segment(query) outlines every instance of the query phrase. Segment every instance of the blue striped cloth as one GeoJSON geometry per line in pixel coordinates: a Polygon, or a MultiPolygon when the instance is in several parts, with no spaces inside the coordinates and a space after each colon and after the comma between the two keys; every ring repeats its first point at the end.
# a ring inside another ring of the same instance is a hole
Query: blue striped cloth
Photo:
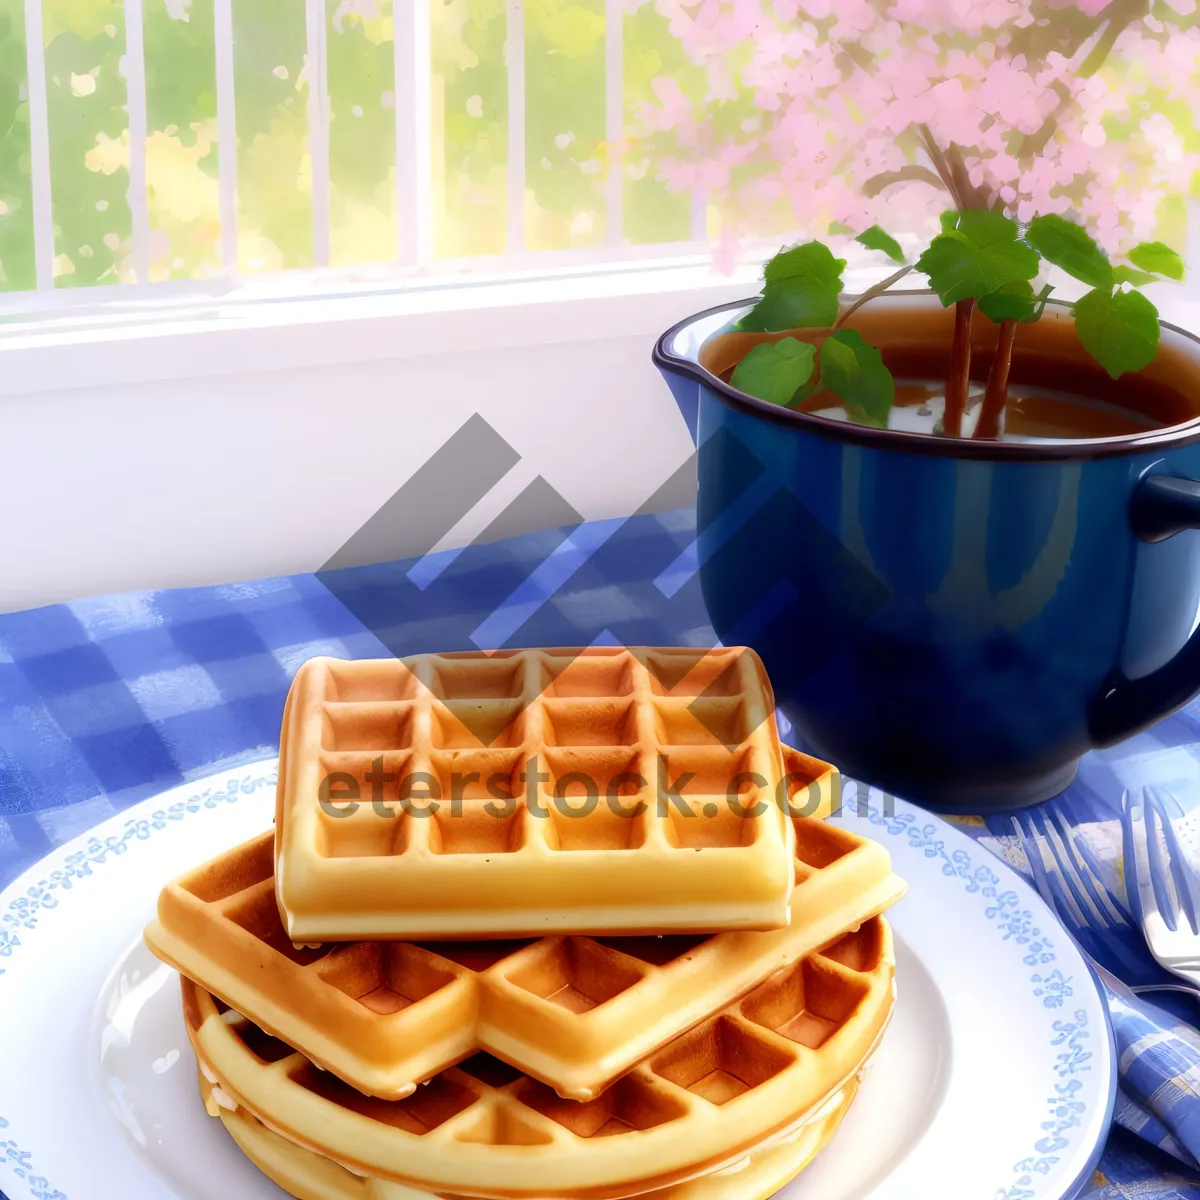
{"type": "MultiPolygon", "coordinates": [[[[659,644],[707,646],[714,642],[695,575],[695,514],[689,511],[584,524],[402,562],[223,586],[109,596],[0,616],[0,888],[46,852],[160,790],[275,753],[285,693],[298,664],[317,654],[358,657],[502,645],[659,644]]],[[[1109,997],[1119,1044],[1121,1088],[1115,1126],[1096,1177],[1083,1193],[1092,1199],[1200,1197],[1200,1035],[1185,1021],[1200,1018],[1190,999],[1160,1009],[1117,985],[1109,997]]],[[[1118,896],[1122,896],[1119,806],[1122,789],[1151,782],[1169,787],[1185,807],[1200,807],[1200,707],[1192,707],[1111,751],[1089,755],[1069,792],[1052,802],[1118,896]]],[[[960,822],[985,846],[1030,877],[1023,841],[1006,818],[960,822]]],[[[1132,985],[1163,977],[1132,927],[1119,955],[1102,963],[1132,985]]]]}

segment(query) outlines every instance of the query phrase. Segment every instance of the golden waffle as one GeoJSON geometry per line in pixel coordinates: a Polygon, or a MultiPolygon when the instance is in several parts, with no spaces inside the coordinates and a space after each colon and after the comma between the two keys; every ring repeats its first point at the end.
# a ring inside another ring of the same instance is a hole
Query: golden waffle
{"type": "MultiPolygon", "coordinates": [[[[440,1200],[462,1200],[445,1193],[437,1194],[385,1179],[360,1176],[328,1158],[300,1146],[275,1133],[242,1108],[225,1106],[213,1097],[214,1086],[200,1074],[200,1089],[210,1115],[219,1118],[247,1158],[277,1185],[298,1200],[440,1200]]],[[[851,1079],[826,1111],[819,1112],[785,1139],[754,1150],[731,1168],[641,1195],[636,1200],[766,1200],[801,1172],[832,1137],[857,1093],[857,1080],[851,1079]]],[[[547,1194],[537,1200],[555,1200],[547,1194]]]]}
{"type": "Polygon", "coordinates": [[[894,1005],[891,932],[882,918],[874,918],[824,951],[777,972],[744,998],[667,1044],[589,1103],[563,1100],[547,1087],[485,1053],[445,1071],[404,1101],[385,1101],[361,1095],[184,979],[184,1020],[204,1077],[217,1086],[216,1104],[241,1107],[283,1137],[361,1175],[396,1181],[422,1190],[509,1200],[547,1195],[613,1200],[669,1187],[731,1166],[765,1144],[787,1137],[819,1114],[831,1113],[880,1040],[894,1005]]]}
{"type": "Polygon", "coordinates": [[[145,941],[155,955],[362,1092],[393,1100],[477,1049],[487,1050],[577,1101],[592,1098],[626,1069],[681,1032],[747,992],[778,967],[791,963],[893,904],[905,890],[882,845],[813,818],[795,818],[793,919],[786,929],[753,933],[600,939],[557,935],[529,942],[356,943],[297,950],[281,925],[274,895],[271,834],[264,835],[168,885],[159,896],[158,917],[145,931],[145,941]]]}
{"type": "MultiPolygon", "coordinates": [[[[555,932],[620,934],[780,928],[787,923],[791,876],[790,828],[780,800],[785,790],[772,693],[760,659],[749,649],[593,649],[423,655],[404,660],[310,660],[299,670],[289,694],[281,735],[277,817],[277,892],[288,933],[296,941],[527,936],[555,932]]],[[[838,776],[827,764],[804,760],[807,813],[828,813],[838,776]]]]}

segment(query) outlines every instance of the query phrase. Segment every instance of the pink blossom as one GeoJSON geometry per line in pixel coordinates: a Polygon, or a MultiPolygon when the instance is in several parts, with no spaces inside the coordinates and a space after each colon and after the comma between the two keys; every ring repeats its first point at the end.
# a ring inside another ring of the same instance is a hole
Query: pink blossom
{"type": "MultiPolygon", "coordinates": [[[[653,0],[705,82],[702,94],[686,94],[674,78],[652,81],[653,101],[637,110],[634,137],[674,189],[704,186],[727,221],[776,223],[784,201],[798,232],[822,234],[833,219],[855,228],[878,221],[895,233],[924,230],[951,201],[944,187],[931,187],[928,172],[936,167],[916,133],[926,127],[936,144],[960,154],[973,187],[1023,221],[1038,212],[1078,212],[1111,244],[1152,233],[1162,198],[1188,189],[1200,166],[1193,112],[1200,110],[1200,24],[1164,26],[1149,16],[1133,21],[1117,38],[1104,69],[1083,77],[1078,72],[1096,43],[1091,31],[1102,29],[1107,2],[1083,0],[1014,0],[653,0]]],[[[1169,0],[1176,12],[1190,13],[1197,0],[1169,0]]]]}

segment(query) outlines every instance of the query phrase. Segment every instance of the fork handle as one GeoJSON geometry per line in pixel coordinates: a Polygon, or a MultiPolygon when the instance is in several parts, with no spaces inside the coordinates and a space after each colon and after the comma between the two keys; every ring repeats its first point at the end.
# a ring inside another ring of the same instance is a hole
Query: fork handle
{"type": "MultiPolygon", "coordinates": [[[[1200,692],[1200,630],[1196,630],[1172,659],[1150,674],[1132,680],[1117,670],[1102,684],[1092,702],[1089,714],[1089,730],[1094,746],[1105,747],[1118,742],[1180,708],[1200,692]]],[[[1144,476],[1131,495],[1129,514],[1132,530],[1141,541],[1160,542],[1185,530],[1200,529],[1200,482],[1163,475],[1144,476]]]]}
{"type": "Polygon", "coordinates": [[[1129,988],[1134,995],[1140,995],[1158,992],[1174,992],[1187,994],[1200,999],[1200,986],[1181,984],[1161,984],[1141,985],[1129,988]]]}

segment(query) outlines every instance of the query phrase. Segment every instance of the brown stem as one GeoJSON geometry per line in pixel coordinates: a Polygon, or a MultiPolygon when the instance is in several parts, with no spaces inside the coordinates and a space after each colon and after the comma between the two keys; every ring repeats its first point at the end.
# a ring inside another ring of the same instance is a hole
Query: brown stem
{"type": "MultiPolygon", "coordinates": [[[[1150,11],[1149,0],[1115,0],[1089,19],[1078,20],[1065,35],[1059,23],[1036,21],[1014,32],[1009,44],[1006,57],[1011,60],[1022,55],[1031,60],[1043,60],[1048,52],[1055,51],[1070,60],[1102,26],[1107,25],[1110,31],[1117,25],[1117,32],[1150,11]]],[[[1086,60],[1083,66],[1092,70],[1096,65],[1086,60]]],[[[1098,52],[1094,48],[1088,57],[1089,61],[1098,52]]]]}
{"type": "Polygon", "coordinates": [[[952,143],[945,149],[938,145],[927,125],[923,124],[916,127],[918,139],[929,157],[937,174],[960,212],[968,208],[985,208],[992,207],[994,199],[986,187],[977,187],[971,184],[962,148],[952,143]]]}
{"type": "Polygon", "coordinates": [[[913,165],[895,171],[879,173],[867,180],[862,187],[863,194],[868,198],[872,198],[893,184],[902,182],[915,181],[925,182],[939,188],[945,189],[946,185],[934,172],[923,166],[913,165]]]}
{"type": "Polygon", "coordinates": [[[1072,100],[1070,93],[1062,84],[1055,82],[1049,86],[1058,94],[1059,101],[1036,132],[1023,137],[1017,147],[1015,154],[1022,161],[1027,161],[1035,158],[1042,153],[1058,126],[1059,121],[1072,100]]]}
{"type": "Polygon", "coordinates": [[[1007,387],[1013,348],[1018,322],[1014,319],[1001,321],[995,355],[989,374],[985,395],[974,433],[973,439],[998,439],[1002,433],[1002,421],[1007,401],[1007,387]]]}
{"type": "Polygon", "coordinates": [[[839,313],[831,329],[831,333],[836,332],[855,311],[869,300],[885,291],[913,270],[914,266],[909,263],[883,280],[868,288],[847,307],[839,313]]]}
{"type": "Polygon", "coordinates": [[[977,187],[971,184],[962,149],[952,142],[945,152],[945,158],[963,205],[967,207],[985,209],[991,206],[994,198],[985,187],[977,187]]]}
{"type": "Polygon", "coordinates": [[[943,424],[943,433],[949,437],[960,437],[968,393],[971,355],[971,328],[975,299],[969,298],[956,302],[955,327],[950,370],[946,385],[943,424]]]}
{"type": "Polygon", "coordinates": [[[953,174],[943,152],[934,139],[927,125],[923,124],[917,127],[917,134],[933,165],[934,169],[951,196],[956,208],[961,212],[965,207],[963,199],[957,188],[953,174]]]}
{"type": "Polygon", "coordinates": [[[1103,66],[1121,33],[1133,23],[1148,14],[1150,6],[1147,0],[1132,0],[1131,4],[1113,4],[1107,11],[1109,18],[1107,27],[1076,73],[1078,78],[1085,78],[1094,74],[1103,66]]]}

